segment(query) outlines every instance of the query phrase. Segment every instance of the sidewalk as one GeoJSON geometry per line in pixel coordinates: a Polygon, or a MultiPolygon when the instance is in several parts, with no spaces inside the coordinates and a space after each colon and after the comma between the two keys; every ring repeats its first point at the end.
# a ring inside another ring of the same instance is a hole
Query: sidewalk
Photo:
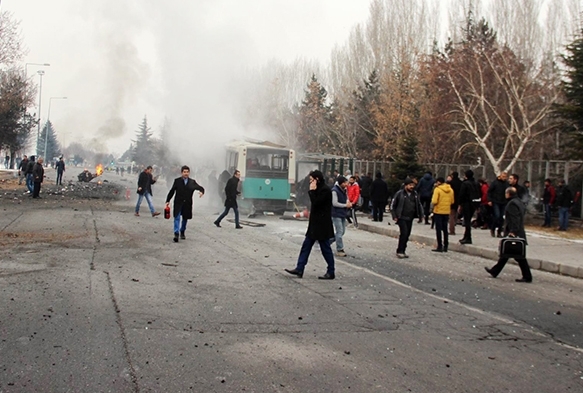
{"type": "MultiPolygon", "coordinates": [[[[548,272],[579,278],[583,278],[583,240],[564,239],[557,236],[552,236],[545,233],[527,230],[527,260],[531,268],[548,272]]],[[[463,235],[464,227],[457,225],[456,234],[449,237],[449,251],[465,253],[475,256],[480,256],[493,261],[498,260],[498,238],[492,238],[489,230],[473,229],[472,234],[473,245],[461,245],[459,241],[463,235]]],[[[388,213],[383,222],[374,222],[363,215],[359,215],[358,219],[359,229],[397,238],[399,234],[399,229],[388,213]],[[391,224],[387,226],[387,218],[391,224]]],[[[418,223],[415,219],[410,240],[433,247],[436,242],[435,230],[429,225],[418,223]]],[[[513,259],[508,263],[516,263],[513,259]]]]}

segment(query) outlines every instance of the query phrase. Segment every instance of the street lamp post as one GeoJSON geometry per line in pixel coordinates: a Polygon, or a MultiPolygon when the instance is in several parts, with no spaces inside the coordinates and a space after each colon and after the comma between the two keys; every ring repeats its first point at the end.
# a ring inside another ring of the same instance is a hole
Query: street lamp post
{"type": "Polygon", "coordinates": [[[38,73],[40,77],[39,92],[39,106],[38,104],[39,109],[37,129],[37,144],[36,148],[37,158],[39,154],[39,152],[38,147],[40,135],[40,125],[41,115],[40,117],[41,112],[41,108],[42,88],[42,78],[44,74],[44,71],[40,70],[36,73],[38,73]]]}
{"type": "MultiPolygon", "coordinates": [[[[27,107],[26,109],[28,94],[28,85],[27,68],[30,64],[32,66],[47,67],[51,65],[48,63],[25,63],[25,71],[24,86],[25,84],[24,99],[23,122],[23,126],[25,125],[26,119],[26,113],[27,107]]],[[[38,144],[38,133],[37,135],[37,146],[38,144]]]]}
{"type": "Polygon", "coordinates": [[[48,166],[49,160],[47,154],[48,137],[49,125],[50,117],[51,101],[54,99],[67,99],[67,97],[50,97],[49,102],[48,114],[47,117],[45,135],[45,142],[44,151],[45,161],[48,166]]]}

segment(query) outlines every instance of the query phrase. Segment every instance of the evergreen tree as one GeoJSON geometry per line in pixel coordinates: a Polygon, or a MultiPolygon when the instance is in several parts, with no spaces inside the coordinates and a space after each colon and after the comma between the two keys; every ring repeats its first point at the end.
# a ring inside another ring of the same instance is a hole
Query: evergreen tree
{"type": "Polygon", "coordinates": [[[330,127],[332,122],[331,117],[331,109],[327,102],[327,98],[328,94],[326,90],[313,74],[311,79],[307,86],[305,93],[305,97],[299,109],[299,128],[298,137],[302,150],[308,152],[328,152],[332,145],[330,142],[330,127]]]}
{"type": "Polygon", "coordinates": [[[374,119],[373,108],[378,107],[380,101],[381,87],[377,70],[373,70],[367,79],[363,80],[363,85],[360,85],[353,93],[350,108],[353,113],[354,125],[356,132],[356,142],[359,155],[363,157],[370,157],[373,147],[375,138],[378,133],[377,127],[374,119]]]}
{"type": "Polygon", "coordinates": [[[562,121],[562,131],[566,135],[568,140],[565,144],[569,158],[579,159],[583,159],[583,29],[578,36],[571,44],[566,47],[568,53],[563,56],[563,62],[567,68],[564,79],[561,86],[565,97],[564,103],[555,106],[555,111],[562,121]]]}
{"type": "Polygon", "coordinates": [[[398,150],[396,155],[394,164],[392,166],[392,173],[401,183],[406,177],[413,176],[418,178],[423,175],[425,168],[418,163],[418,156],[417,149],[418,141],[416,137],[411,135],[401,137],[398,143],[398,150]]]}
{"type": "Polygon", "coordinates": [[[45,163],[50,163],[53,159],[61,154],[61,149],[56,137],[56,134],[53,126],[51,122],[47,121],[42,129],[38,139],[37,150],[41,156],[45,158],[45,163]],[[45,140],[48,136],[48,140],[46,144],[46,152],[45,149],[45,140]]]}
{"type": "Polygon", "coordinates": [[[136,140],[132,142],[134,142],[134,147],[132,156],[132,160],[136,165],[140,166],[144,166],[151,165],[154,158],[154,147],[153,145],[151,129],[148,125],[146,115],[144,118],[136,134],[136,140]]]}

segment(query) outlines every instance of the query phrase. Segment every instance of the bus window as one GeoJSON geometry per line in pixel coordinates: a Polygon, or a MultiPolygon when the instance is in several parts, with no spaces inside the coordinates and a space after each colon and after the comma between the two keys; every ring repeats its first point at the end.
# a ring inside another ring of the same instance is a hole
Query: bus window
{"type": "Polygon", "coordinates": [[[228,155],[228,160],[227,164],[228,170],[230,173],[234,173],[234,170],[237,169],[238,155],[238,153],[236,152],[229,152],[228,155]]]}

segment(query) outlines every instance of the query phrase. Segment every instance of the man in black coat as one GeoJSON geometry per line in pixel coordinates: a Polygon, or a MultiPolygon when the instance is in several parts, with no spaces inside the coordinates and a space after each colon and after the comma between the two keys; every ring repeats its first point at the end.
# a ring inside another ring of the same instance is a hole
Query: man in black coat
{"type": "Polygon", "coordinates": [[[492,207],[493,214],[490,231],[492,237],[496,237],[496,229],[497,231],[497,236],[502,237],[505,207],[507,202],[505,195],[506,190],[509,186],[507,179],[508,175],[507,172],[502,172],[490,185],[488,189],[488,205],[492,207]]]}
{"type": "Polygon", "coordinates": [[[32,172],[32,177],[34,185],[33,186],[33,191],[32,198],[40,198],[41,183],[43,182],[44,176],[43,158],[39,157],[37,161],[34,165],[32,172]]]}
{"type": "Polygon", "coordinates": [[[372,202],[373,212],[372,210],[373,217],[373,221],[383,222],[383,215],[389,196],[389,192],[387,183],[383,179],[382,175],[379,171],[375,176],[375,179],[372,183],[370,189],[370,201],[372,202]]]}
{"type": "MultiPolygon", "coordinates": [[[[526,234],[524,228],[524,217],[526,209],[523,203],[518,197],[516,189],[513,187],[509,187],[505,192],[505,196],[509,201],[506,206],[505,212],[504,235],[507,237],[514,237],[521,238],[526,240],[526,234]]],[[[528,283],[532,282],[532,275],[526,258],[515,258],[520,268],[522,274],[522,278],[514,280],[517,282],[524,282],[528,283]]],[[[496,278],[503,269],[509,258],[501,257],[496,264],[490,269],[486,267],[485,269],[492,277],[496,278]]]]}
{"type": "Polygon", "coordinates": [[[233,209],[235,216],[235,229],[241,229],[243,228],[239,223],[239,214],[237,200],[237,196],[241,194],[238,190],[238,187],[240,179],[240,171],[235,169],[233,176],[228,180],[224,190],[226,198],[224,204],[225,208],[221,215],[214,221],[215,225],[220,228],[220,223],[222,220],[228,213],[231,208],[233,209]]]}
{"type": "Polygon", "coordinates": [[[462,244],[472,244],[472,237],[471,233],[472,225],[471,221],[477,206],[479,207],[481,199],[481,189],[479,184],[474,178],[474,174],[472,170],[467,170],[465,173],[465,179],[462,183],[460,190],[459,201],[463,217],[465,230],[463,237],[459,242],[462,244]]]}
{"type": "Polygon", "coordinates": [[[369,205],[370,199],[370,191],[373,180],[370,172],[360,178],[359,184],[361,191],[361,195],[363,199],[363,202],[361,207],[361,211],[366,214],[370,213],[369,205]]]}
{"type": "Polygon", "coordinates": [[[432,175],[431,171],[427,171],[421,179],[417,185],[416,190],[420,197],[420,200],[424,210],[424,220],[426,225],[429,225],[430,206],[435,184],[435,180],[432,175]]]}
{"type": "Polygon", "coordinates": [[[34,184],[33,171],[35,164],[35,157],[36,156],[32,155],[29,160],[26,169],[26,184],[30,195],[28,196],[32,196],[34,188],[34,184]]]}
{"type": "Polygon", "coordinates": [[[184,164],[181,169],[181,177],[176,178],[166,198],[166,207],[169,207],[171,198],[174,196],[173,210],[174,224],[174,242],[178,242],[179,232],[180,230],[180,238],[184,240],[187,221],[192,218],[192,213],[193,195],[194,191],[199,191],[201,199],[203,196],[205,191],[203,187],[198,184],[194,179],[189,178],[190,172],[190,168],[184,164]],[[180,222],[182,216],[182,226],[180,222]]]}
{"type": "Polygon", "coordinates": [[[558,231],[566,231],[568,226],[569,217],[569,213],[573,204],[574,195],[571,190],[568,186],[563,179],[559,181],[558,186],[556,190],[556,205],[558,206],[559,214],[559,224],[558,231]]]}
{"type": "Polygon", "coordinates": [[[65,163],[62,156],[61,156],[57,162],[55,166],[55,167],[57,171],[56,185],[62,185],[62,177],[65,170],[65,163]]]}
{"type": "Polygon", "coordinates": [[[153,218],[161,214],[155,211],[153,204],[152,197],[153,195],[151,185],[155,183],[157,179],[152,176],[152,172],[153,170],[152,166],[148,166],[145,170],[140,173],[138,180],[138,186],[137,190],[138,198],[137,203],[135,209],[135,216],[139,216],[139,210],[143,199],[145,198],[148,204],[150,210],[153,218]]]}
{"type": "Polygon", "coordinates": [[[296,268],[292,269],[285,269],[285,271],[300,278],[303,277],[305,266],[307,265],[309,256],[314,244],[318,241],[323,256],[327,263],[327,271],[325,275],[317,277],[320,279],[329,280],[335,279],[335,271],[334,256],[330,244],[330,239],[334,237],[334,232],[331,215],[332,207],[332,193],[330,188],[327,184],[321,171],[315,170],[309,173],[309,183],[310,181],[309,194],[311,205],[308,227],[304,241],[301,248],[297,263],[296,268]]]}
{"type": "Polygon", "coordinates": [[[459,203],[459,194],[460,196],[462,182],[459,177],[459,173],[455,170],[451,175],[451,180],[449,183],[454,193],[454,204],[451,205],[449,220],[449,235],[455,235],[455,227],[457,223],[459,203]]]}

